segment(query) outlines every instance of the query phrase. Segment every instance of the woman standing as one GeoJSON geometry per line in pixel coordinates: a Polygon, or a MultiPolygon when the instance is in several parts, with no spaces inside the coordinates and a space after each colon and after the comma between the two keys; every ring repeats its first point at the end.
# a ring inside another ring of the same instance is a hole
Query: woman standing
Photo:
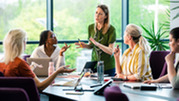
{"type": "Polygon", "coordinates": [[[82,43],[84,42],[78,43],[76,43],[74,44],[80,46],[76,48],[85,48],[92,49],[92,61],[104,61],[104,72],[105,74],[109,74],[110,76],[114,75],[115,71],[115,64],[113,55],[111,58],[111,56],[113,52],[114,46],[116,39],[116,33],[115,29],[111,24],[110,26],[109,15],[109,11],[106,5],[98,5],[96,9],[95,16],[95,23],[90,25],[89,24],[88,31],[88,39],[90,40],[88,44],[82,43]]]}

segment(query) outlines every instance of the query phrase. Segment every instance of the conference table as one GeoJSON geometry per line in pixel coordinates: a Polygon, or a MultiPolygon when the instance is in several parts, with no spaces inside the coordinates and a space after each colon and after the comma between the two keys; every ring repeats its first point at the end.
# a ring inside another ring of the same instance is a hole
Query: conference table
{"type": "MultiPolygon", "coordinates": [[[[126,94],[129,100],[130,101],[176,101],[179,96],[179,90],[177,90],[170,88],[156,88],[158,89],[153,91],[147,90],[145,90],[143,91],[139,89],[134,89],[128,88],[123,86],[123,83],[127,81],[113,81],[111,85],[112,86],[119,86],[123,93],[126,94]]],[[[105,101],[105,97],[104,96],[96,95],[95,96],[94,91],[83,91],[85,92],[81,95],[79,95],[67,94],[68,91],[64,91],[64,89],[73,89],[74,87],[59,86],[55,86],[51,85],[45,89],[42,93],[47,95],[48,97],[49,95],[49,101],[105,101]]],[[[96,79],[94,78],[87,77],[83,77],[83,78],[80,83],[83,86],[89,86],[98,83],[96,79]]],[[[55,80],[55,82],[66,81],[70,80],[72,78],[65,78],[57,77],[55,80]]],[[[100,87],[94,87],[94,89],[98,89],[100,87]]],[[[120,99],[118,100],[120,101],[120,99]]]]}

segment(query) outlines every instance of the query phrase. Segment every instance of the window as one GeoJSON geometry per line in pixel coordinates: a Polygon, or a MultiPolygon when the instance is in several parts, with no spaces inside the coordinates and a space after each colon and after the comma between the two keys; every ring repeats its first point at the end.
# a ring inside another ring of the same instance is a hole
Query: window
{"type": "MultiPolygon", "coordinates": [[[[116,29],[116,31],[117,39],[121,39],[121,0],[98,0],[100,1],[94,0],[54,0],[54,32],[56,33],[58,41],[59,40],[78,40],[78,38],[82,40],[87,40],[88,38],[88,26],[93,23],[94,23],[94,16],[96,8],[98,4],[104,4],[108,6],[110,13],[110,22],[116,29]]],[[[86,61],[90,61],[91,59],[91,50],[85,49],[76,49],[76,46],[73,44],[71,44],[71,48],[65,52],[66,64],[70,64],[72,67],[76,67],[81,68],[83,67],[86,61]]],[[[58,45],[62,47],[64,45],[58,45]]]]}
{"type": "Polygon", "coordinates": [[[157,25],[162,24],[166,21],[168,21],[167,14],[166,15],[166,10],[169,9],[170,2],[166,0],[129,0],[129,23],[133,23],[139,25],[140,27],[140,23],[141,24],[147,27],[152,25],[152,21],[156,21],[158,22],[157,25]],[[156,14],[158,15],[156,19],[155,17],[155,14],[156,14]],[[156,6],[156,1],[158,1],[158,3],[156,6]],[[158,12],[156,12],[156,13],[155,12],[158,8],[158,12]]]}
{"type": "MultiPolygon", "coordinates": [[[[41,31],[46,29],[46,2],[43,0],[0,0],[0,10],[1,14],[0,19],[0,41],[2,41],[6,33],[11,29],[16,28],[20,28],[24,29],[27,33],[28,37],[28,41],[30,41],[39,40],[39,36],[41,31]]],[[[27,45],[25,53],[29,54],[35,49],[36,45],[27,45]]],[[[0,53],[2,53],[3,52],[2,44],[0,47],[0,53]]]]}

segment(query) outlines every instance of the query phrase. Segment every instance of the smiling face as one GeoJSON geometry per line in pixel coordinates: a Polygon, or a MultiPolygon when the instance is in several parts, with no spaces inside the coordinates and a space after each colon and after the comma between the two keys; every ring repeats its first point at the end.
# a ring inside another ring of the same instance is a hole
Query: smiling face
{"type": "Polygon", "coordinates": [[[179,39],[175,40],[177,39],[173,38],[173,35],[170,34],[169,37],[169,45],[172,52],[179,53],[179,39]]]}
{"type": "Polygon", "coordinates": [[[95,17],[96,24],[97,23],[104,23],[105,18],[107,18],[107,17],[104,12],[99,6],[96,10],[95,17]]]}

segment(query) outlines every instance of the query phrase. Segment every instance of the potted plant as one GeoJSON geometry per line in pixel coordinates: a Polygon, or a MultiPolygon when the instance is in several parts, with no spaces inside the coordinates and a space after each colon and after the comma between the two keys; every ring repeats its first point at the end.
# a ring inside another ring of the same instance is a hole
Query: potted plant
{"type": "Polygon", "coordinates": [[[155,33],[154,22],[152,22],[152,26],[148,28],[142,25],[141,26],[142,28],[145,32],[143,35],[148,41],[150,45],[152,50],[155,51],[159,51],[168,50],[169,48],[168,44],[168,40],[165,40],[168,38],[169,34],[167,33],[165,32],[167,31],[162,30],[163,26],[164,25],[160,25],[158,30],[157,31],[156,35],[155,33]]]}

